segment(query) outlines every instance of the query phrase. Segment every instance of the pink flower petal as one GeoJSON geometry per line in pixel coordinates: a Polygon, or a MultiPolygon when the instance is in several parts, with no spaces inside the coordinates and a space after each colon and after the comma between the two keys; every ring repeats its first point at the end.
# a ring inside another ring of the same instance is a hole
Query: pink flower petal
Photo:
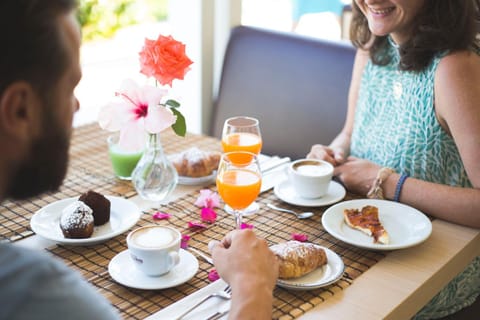
{"type": "Polygon", "coordinates": [[[207,227],[207,226],[201,223],[202,222],[191,221],[189,222],[188,223],[188,228],[193,229],[203,229],[207,227]]]}
{"type": "Polygon", "coordinates": [[[218,194],[208,189],[202,189],[204,190],[200,190],[200,195],[197,199],[194,204],[199,207],[210,208],[215,208],[220,206],[220,199],[218,194]]]}
{"type": "Polygon", "coordinates": [[[201,217],[202,221],[210,223],[214,223],[216,221],[217,217],[217,213],[212,209],[207,207],[208,208],[202,208],[201,213],[201,217]]]}
{"type": "Polygon", "coordinates": [[[168,219],[172,216],[170,214],[161,212],[157,212],[153,215],[153,219],[156,220],[161,220],[168,219]]]}
{"type": "Polygon", "coordinates": [[[253,229],[254,227],[252,224],[244,223],[241,224],[241,229],[253,229]]]}
{"type": "Polygon", "coordinates": [[[220,277],[217,272],[216,269],[211,269],[209,273],[208,274],[208,279],[212,282],[216,281],[221,278],[220,277]]]}
{"type": "Polygon", "coordinates": [[[181,248],[183,249],[187,249],[188,247],[188,241],[189,241],[191,237],[188,235],[186,235],[182,234],[181,243],[181,248]]]}
{"type": "Polygon", "coordinates": [[[150,104],[148,107],[148,111],[147,115],[144,120],[145,130],[150,133],[158,133],[168,128],[176,122],[177,118],[170,109],[160,105],[150,104]]]}
{"type": "Polygon", "coordinates": [[[305,234],[301,234],[293,233],[291,236],[293,240],[296,240],[302,242],[306,242],[308,240],[308,236],[305,234]]]}

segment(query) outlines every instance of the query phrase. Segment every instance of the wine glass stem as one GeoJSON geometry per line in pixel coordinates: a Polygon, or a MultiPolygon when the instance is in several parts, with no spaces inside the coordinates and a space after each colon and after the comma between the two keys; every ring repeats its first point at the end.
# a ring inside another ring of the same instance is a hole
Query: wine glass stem
{"type": "Polygon", "coordinates": [[[237,229],[241,229],[242,225],[242,212],[238,210],[234,210],[235,217],[237,229]]]}

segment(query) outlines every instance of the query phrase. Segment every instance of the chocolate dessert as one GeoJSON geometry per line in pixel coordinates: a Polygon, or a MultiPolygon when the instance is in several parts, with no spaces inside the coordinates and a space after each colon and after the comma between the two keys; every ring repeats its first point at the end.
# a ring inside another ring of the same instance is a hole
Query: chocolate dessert
{"type": "Polygon", "coordinates": [[[91,190],[88,191],[80,196],[79,200],[82,201],[87,205],[93,210],[94,224],[96,226],[102,225],[106,223],[110,220],[110,209],[111,205],[109,200],[103,195],[91,190]]]}
{"type": "Polygon", "coordinates": [[[86,204],[81,201],[75,201],[64,209],[61,216],[60,221],[60,227],[65,238],[88,238],[92,235],[94,228],[94,219],[92,214],[92,210],[86,204]]]}

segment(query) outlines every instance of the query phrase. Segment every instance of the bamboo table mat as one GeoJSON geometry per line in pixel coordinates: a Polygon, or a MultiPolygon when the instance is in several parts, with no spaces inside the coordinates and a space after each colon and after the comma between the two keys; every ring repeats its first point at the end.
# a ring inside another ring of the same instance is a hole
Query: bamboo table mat
{"type": "MultiPolygon", "coordinates": [[[[276,288],[274,292],[274,302],[273,319],[294,319],[349,286],[353,280],[384,257],[385,253],[361,249],[344,243],[330,236],[321,225],[321,215],[326,208],[311,208],[315,215],[311,219],[299,220],[290,214],[267,210],[266,202],[281,203],[270,190],[260,195],[257,200],[261,206],[260,213],[244,217],[244,222],[252,224],[257,234],[273,244],[291,239],[291,233],[302,233],[308,235],[308,241],[327,247],[341,256],[346,267],[344,275],[338,282],[326,287],[309,291],[298,291],[276,288]]],[[[108,264],[115,255],[126,249],[126,232],[102,244],[89,247],[58,246],[51,249],[51,253],[63,259],[66,264],[80,271],[84,277],[98,289],[119,311],[124,319],[142,319],[164,308],[209,284],[207,276],[213,267],[199,258],[199,271],[190,281],[173,288],[161,290],[139,290],[126,287],[116,283],[108,274],[108,264]]],[[[207,253],[208,242],[213,239],[220,240],[226,232],[233,229],[235,224],[234,217],[226,213],[221,209],[217,209],[218,217],[215,223],[202,230],[193,230],[188,228],[188,221],[200,221],[200,208],[193,205],[199,194],[199,192],[183,196],[175,201],[144,213],[136,227],[151,224],[170,225],[191,236],[188,245],[207,253]],[[152,215],[157,210],[173,215],[169,220],[153,221],[152,215]]]]}
{"type": "MultiPolygon", "coordinates": [[[[30,227],[30,220],[33,214],[44,206],[55,201],[71,197],[76,197],[89,190],[93,190],[103,194],[130,198],[137,195],[130,181],[120,180],[114,177],[109,157],[106,139],[110,133],[99,128],[98,124],[94,123],[83,126],[74,129],[70,150],[70,161],[68,171],[62,186],[57,191],[43,194],[24,201],[17,201],[7,200],[0,204],[0,238],[11,242],[26,238],[34,234],[30,227]]],[[[216,139],[200,135],[187,134],[185,138],[176,136],[173,131],[167,130],[161,136],[165,154],[170,154],[182,151],[193,146],[206,150],[220,150],[220,142],[216,139]]]]}

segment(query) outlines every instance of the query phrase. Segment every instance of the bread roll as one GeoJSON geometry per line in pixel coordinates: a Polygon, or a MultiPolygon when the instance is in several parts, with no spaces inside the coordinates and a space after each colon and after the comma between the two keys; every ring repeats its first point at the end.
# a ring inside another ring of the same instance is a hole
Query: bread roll
{"type": "Polygon", "coordinates": [[[327,263],[327,259],[325,251],[320,247],[311,243],[304,243],[294,240],[278,244],[271,246],[271,249],[276,256],[279,262],[279,279],[288,279],[300,277],[327,263]]]}
{"type": "Polygon", "coordinates": [[[177,171],[180,176],[191,177],[202,177],[210,175],[217,169],[220,159],[220,152],[210,151],[203,151],[195,147],[193,147],[178,154],[172,155],[170,159],[175,167],[177,171]]]}

